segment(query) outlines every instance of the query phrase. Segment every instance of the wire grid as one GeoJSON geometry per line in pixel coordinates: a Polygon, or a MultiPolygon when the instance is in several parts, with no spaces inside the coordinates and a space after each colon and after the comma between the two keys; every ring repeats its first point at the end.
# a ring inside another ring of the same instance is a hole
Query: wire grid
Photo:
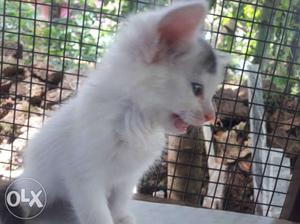
{"type": "MultiPolygon", "coordinates": [[[[293,166],[297,153],[298,135],[298,92],[290,91],[292,85],[297,91],[299,67],[298,51],[299,45],[299,28],[295,24],[299,16],[297,2],[287,1],[280,5],[277,1],[249,1],[212,1],[212,6],[206,24],[206,38],[214,47],[231,54],[234,62],[227,68],[225,81],[215,97],[218,118],[213,125],[208,126],[205,130],[192,128],[183,136],[168,136],[168,143],[162,158],[142,179],[138,187],[138,192],[194,206],[199,206],[244,212],[276,217],[282,206],[277,200],[283,200],[286,194],[284,186],[290,182],[293,166]],[[267,138],[267,145],[262,148],[258,142],[249,143],[249,136],[257,134],[261,138],[267,138]],[[264,107],[262,117],[251,117],[251,108],[264,107]],[[255,91],[263,94],[264,102],[254,102],[255,91]],[[254,157],[263,151],[267,152],[265,160],[259,161],[254,157]],[[251,128],[251,120],[260,122],[259,128],[253,132],[251,128]],[[255,84],[251,87],[246,83],[249,76],[255,76],[255,84]],[[242,12],[251,10],[253,17],[241,16],[242,12]],[[253,173],[253,167],[261,166],[262,173],[253,173]],[[273,163],[272,158],[274,153],[279,157],[279,161],[273,163]],[[248,30],[247,35],[241,33],[243,24],[248,30]],[[271,47],[277,50],[271,54],[265,53],[271,47]],[[272,182],[271,188],[265,188],[264,182],[272,182]],[[279,14],[283,17],[280,23],[275,23],[279,14]],[[235,129],[241,122],[245,123],[241,129],[235,129]],[[286,56],[282,53],[290,49],[291,53],[286,56]],[[270,38],[272,33],[276,33],[276,40],[270,38]],[[257,177],[264,181],[253,183],[257,177]],[[257,64],[254,70],[248,63],[257,64]],[[258,29],[263,30],[262,35],[257,34],[258,29]],[[259,76],[264,81],[260,87],[259,76]],[[211,130],[210,138],[204,136],[211,130]],[[285,135],[280,134],[282,129],[286,131],[285,135]],[[231,138],[230,132],[237,137],[231,138]],[[263,18],[263,12],[269,16],[263,18]],[[267,123],[266,133],[263,127],[267,123]],[[249,96],[242,98],[243,93],[249,96]],[[238,152],[233,156],[229,153],[238,152]]],[[[22,163],[20,153],[27,140],[40,128],[43,121],[49,117],[59,104],[71,95],[79,86],[84,77],[84,71],[94,66],[95,60],[100,59],[123,17],[132,12],[146,10],[156,5],[167,5],[168,1],[96,1],[85,0],[71,1],[55,1],[51,0],[29,1],[0,0],[1,52],[1,69],[0,84],[1,99],[0,114],[0,134],[1,142],[0,157],[1,175],[9,179],[15,178],[22,163]]]]}

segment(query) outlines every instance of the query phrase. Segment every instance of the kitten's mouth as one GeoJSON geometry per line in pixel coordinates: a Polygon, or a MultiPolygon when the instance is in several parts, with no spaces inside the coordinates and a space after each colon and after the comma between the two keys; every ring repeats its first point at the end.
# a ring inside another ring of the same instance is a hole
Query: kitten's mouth
{"type": "Polygon", "coordinates": [[[184,122],[178,114],[173,113],[172,115],[171,113],[171,119],[173,123],[174,126],[178,132],[182,133],[186,133],[187,129],[189,125],[188,123],[184,122]]]}

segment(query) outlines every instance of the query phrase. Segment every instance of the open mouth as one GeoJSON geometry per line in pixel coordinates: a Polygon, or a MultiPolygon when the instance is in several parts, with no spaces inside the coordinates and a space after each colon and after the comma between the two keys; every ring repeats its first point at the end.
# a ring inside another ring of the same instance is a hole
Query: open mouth
{"type": "Polygon", "coordinates": [[[172,115],[171,113],[171,117],[173,124],[177,131],[182,132],[180,133],[184,133],[186,132],[189,125],[190,124],[188,124],[182,120],[180,116],[177,114],[173,113],[172,115]]]}

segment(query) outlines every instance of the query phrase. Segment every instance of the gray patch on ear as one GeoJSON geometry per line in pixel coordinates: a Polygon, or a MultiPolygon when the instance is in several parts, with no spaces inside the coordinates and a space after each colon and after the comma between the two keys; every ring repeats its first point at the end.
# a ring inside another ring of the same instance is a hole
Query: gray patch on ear
{"type": "Polygon", "coordinates": [[[205,40],[200,39],[200,42],[199,40],[202,49],[201,51],[201,55],[199,55],[201,61],[202,67],[203,65],[204,70],[211,74],[216,74],[217,64],[217,58],[213,49],[205,40]]]}

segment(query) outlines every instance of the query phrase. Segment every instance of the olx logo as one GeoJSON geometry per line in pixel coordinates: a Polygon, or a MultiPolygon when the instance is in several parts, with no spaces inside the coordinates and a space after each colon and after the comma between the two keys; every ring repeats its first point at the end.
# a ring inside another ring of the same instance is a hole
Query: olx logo
{"type": "Polygon", "coordinates": [[[47,199],[45,190],[41,184],[37,181],[31,178],[19,178],[10,184],[5,193],[6,205],[7,208],[10,213],[17,218],[26,220],[34,218],[41,214],[44,209],[46,205],[47,199]],[[21,214],[18,213],[19,210],[26,211],[21,214]]]}

